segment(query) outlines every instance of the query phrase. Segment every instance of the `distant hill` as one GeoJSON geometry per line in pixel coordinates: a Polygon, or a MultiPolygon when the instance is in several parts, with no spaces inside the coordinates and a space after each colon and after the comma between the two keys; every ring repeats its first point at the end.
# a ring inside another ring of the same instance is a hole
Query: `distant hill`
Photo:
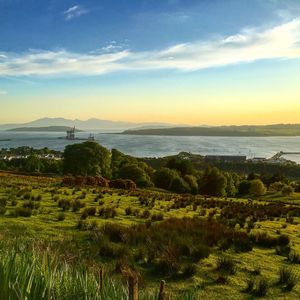
{"type": "Polygon", "coordinates": [[[74,126],[83,129],[113,129],[124,130],[128,129],[133,128],[139,129],[140,127],[147,128],[157,128],[168,127],[181,126],[176,124],[162,123],[155,122],[151,123],[138,123],[118,121],[105,120],[93,118],[83,121],[84,120],[74,119],[74,120],[62,118],[43,118],[37,120],[26,123],[20,124],[4,124],[0,125],[0,130],[13,129],[19,127],[37,127],[60,126],[65,126],[72,127],[74,126]]]}
{"type": "MultiPolygon", "coordinates": [[[[21,127],[9,129],[6,131],[23,132],[65,132],[71,128],[72,127],[64,126],[47,126],[45,127],[21,127]]],[[[82,132],[82,130],[76,129],[75,128],[75,132],[82,132]]]]}
{"type": "Polygon", "coordinates": [[[258,125],[228,126],[204,127],[175,127],[171,128],[149,129],[126,130],[121,134],[134,135],[152,135],[175,136],[227,136],[250,137],[256,137],[279,136],[300,136],[300,124],[276,124],[272,125],[258,125]]]}

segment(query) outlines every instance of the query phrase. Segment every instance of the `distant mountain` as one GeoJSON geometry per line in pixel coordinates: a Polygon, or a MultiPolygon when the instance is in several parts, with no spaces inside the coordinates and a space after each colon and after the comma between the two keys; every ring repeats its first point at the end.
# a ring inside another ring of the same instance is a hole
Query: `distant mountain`
{"type": "MultiPolygon", "coordinates": [[[[71,128],[72,127],[66,126],[48,126],[44,127],[19,127],[11,129],[6,130],[8,131],[21,132],[65,132],[71,128]]],[[[75,129],[75,132],[80,132],[83,130],[75,129]]]]}
{"type": "Polygon", "coordinates": [[[175,136],[226,136],[249,137],[255,137],[278,136],[300,136],[300,124],[276,124],[272,125],[260,125],[229,126],[201,127],[178,127],[170,128],[148,129],[126,130],[121,134],[134,135],[152,135],[175,136]]]}
{"type": "Polygon", "coordinates": [[[150,123],[138,123],[118,121],[105,120],[93,118],[84,121],[77,119],[74,120],[62,118],[42,118],[37,120],[26,123],[20,124],[6,124],[0,125],[0,130],[13,129],[19,127],[36,127],[59,126],[65,126],[72,127],[74,126],[83,129],[115,129],[124,130],[132,128],[137,128],[141,127],[146,128],[157,128],[172,127],[177,126],[176,124],[162,123],[156,123],[158,122],[150,123]]]}

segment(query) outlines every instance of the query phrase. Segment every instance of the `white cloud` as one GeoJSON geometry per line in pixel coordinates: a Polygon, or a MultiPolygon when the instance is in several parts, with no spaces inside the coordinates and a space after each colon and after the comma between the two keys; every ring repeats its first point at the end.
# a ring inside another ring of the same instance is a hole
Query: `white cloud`
{"type": "Polygon", "coordinates": [[[5,90],[1,90],[0,88],[0,96],[3,95],[5,95],[9,93],[5,90]]]}
{"type": "Polygon", "coordinates": [[[74,18],[79,17],[83,15],[88,13],[88,10],[83,7],[78,5],[75,5],[69,8],[65,11],[63,13],[65,17],[66,20],[70,20],[74,18]]]}
{"type": "Polygon", "coordinates": [[[64,50],[56,51],[42,51],[32,50],[26,53],[18,54],[1,52],[0,63],[0,75],[5,76],[55,76],[80,75],[87,76],[125,70],[142,70],[171,69],[183,71],[190,71],[223,66],[240,63],[244,63],[264,59],[285,59],[300,58],[300,19],[296,19],[289,22],[264,30],[252,28],[243,30],[235,35],[221,37],[217,39],[205,40],[189,43],[178,44],[168,48],[156,51],[133,52],[129,50],[119,49],[117,45],[112,42],[101,51],[90,52],[86,54],[68,52],[64,50]]]}

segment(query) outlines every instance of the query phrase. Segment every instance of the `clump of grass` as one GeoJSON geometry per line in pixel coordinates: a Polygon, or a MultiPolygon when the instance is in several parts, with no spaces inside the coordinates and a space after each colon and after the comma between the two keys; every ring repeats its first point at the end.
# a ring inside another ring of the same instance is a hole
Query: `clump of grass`
{"type": "Polygon", "coordinates": [[[288,260],[293,264],[300,264],[300,254],[294,250],[290,251],[290,252],[288,256],[288,260]]]}
{"type": "Polygon", "coordinates": [[[121,282],[112,280],[107,277],[104,278],[103,287],[100,291],[96,275],[80,267],[71,267],[65,263],[59,263],[54,253],[44,252],[43,256],[40,256],[27,250],[22,252],[13,251],[1,251],[0,270],[1,279],[0,284],[0,299],[6,299],[15,300],[24,299],[37,300],[42,299],[49,300],[51,299],[58,300],[88,299],[86,300],[99,299],[97,300],[111,299],[128,299],[127,290],[121,282]]]}
{"type": "Polygon", "coordinates": [[[60,221],[64,221],[65,219],[65,214],[62,212],[60,212],[57,217],[57,220],[60,221]]]}
{"type": "Polygon", "coordinates": [[[279,277],[278,284],[283,286],[281,288],[287,291],[291,291],[297,283],[298,279],[296,275],[292,269],[286,267],[282,267],[279,271],[279,277]]]}
{"type": "Polygon", "coordinates": [[[234,260],[227,256],[223,255],[217,258],[217,270],[227,273],[232,275],[236,273],[236,264],[234,260]]]}
{"type": "Polygon", "coordinates": [[[256,286],[255,291],[254,289],[254,294],[258,297],[262,297],[266,296],[267,293],[269,288],[269,282],[264,278],[260,278],[257,283],[256,286]]]}

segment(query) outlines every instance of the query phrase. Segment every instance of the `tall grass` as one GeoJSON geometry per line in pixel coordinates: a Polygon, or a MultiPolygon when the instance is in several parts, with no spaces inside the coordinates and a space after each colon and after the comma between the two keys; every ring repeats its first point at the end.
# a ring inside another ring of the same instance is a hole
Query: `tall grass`
{"type": "Polygon", "coordinates": [[[0,259],[0,299],[19,300],[28,299],[32,300],[49,299],[73,300],[74,299],[127,299],[127,288],[119,281],[115,281],[108,278],[104,278],[103,288],[100,292],[96,276],[92,273],[80,267],[71,267],[64,263],[60,263],[47,252],[40,256],[36,256],[28,250],[21,252],[13,250],[9,252],[1,250],[0,259]]]}

